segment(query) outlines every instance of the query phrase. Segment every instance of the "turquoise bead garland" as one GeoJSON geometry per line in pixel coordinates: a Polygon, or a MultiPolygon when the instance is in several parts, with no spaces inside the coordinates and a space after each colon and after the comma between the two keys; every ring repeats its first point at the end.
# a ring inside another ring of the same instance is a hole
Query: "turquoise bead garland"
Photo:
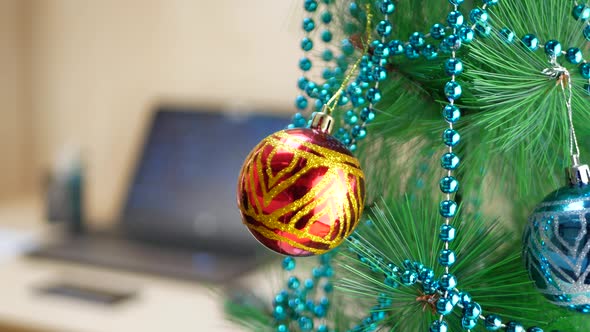
{"type": "MultiPolygon", "coordinates": [[[[485,37],[493,33],[488,21],[487,7],[497,4],[497,0],[485,0],[481,8],[476,8],[469,13],[470,26],[465,25],[466,20],[457,7],[464,1],[448,0],[455,8],[448,17],[446,27],[441,24],[434,24],[427,35],[417,32],[411,35],[408,42],[397,40],[386,42],[386,38],[391,35],[392,27],[388,17],[396,9],[392,1],[381,1],[380,9],[385,8],[384,17],[375,27],[380,38],[372,41],[370,54],[366,55],[361,63],[359,76],[347,87],[347,94],[340,97],[339,106],[350,104],[354,107],[346,113],[345,120],[348,129],[342,127],[336,135],[352,150],[356,150],[356,142],[367,135],[366,124],[375,118],[374,104],[382,98],[378,83],[386,78],[388,73],[385,67],[388,57],[403,54],[410,59],[416,59],[422,56],[429,60],[437,58],[440,52],[452,54],[450,65],[445,64],[445,72],[452,78],[445,86],[444,92],[450,102],[443,110],[443,116],[450,126],[443,134],[443,142],[450,150],[441,157],[441,165],[449,174],[458,168],[461,160],[453,151],[453,147],[460,143],[460,135],[452,126],[461,118],[460,109],[453,103],[460,98],[463,91],[454,78],[463,72],[462,63],[455,56],[462,43],[470,43],[476,36],[485,37]],[[438,46],[429,43],[429,37],[439,42],[438,46]],[[452,134],[447,130],[454,130],[452,134]]],[[[544,46],[536,36],[529,34],[520,39],[508,28],[503,28],[497,33],[507,45],[519,41],[533,52],[541,48],[550,56],[558,56],[565,55],[565,59],[572,64],[580,64],[579,73],[589,81],[585,88],[590,92],[590,65],[583,58],[582,50],[573,46],[564,51],[559,41],[548,41],[544,46]]],[[[324,51],[321,58],[327,62],[334,60],[339,66],[332,71],[327,69],[321,75],[328,83],[319,85],[305,78],[298,81],[298,85],[307,96],[316,101],[315,106],[316,110],[328,100],[338,87],[348,64],[345,58],[330,56],[330,52],[324,51]]],[[[513,322],[503,323],[494,315],[474,317],[464,314],[462,325],[467,330],[473,328],[479,319],[484,319],[483,323],[488,330],[503,328],[507,331],[525,331],[520,324],[513,322]]],[[[450,199],[450,195],[456,193],[459,183],[457,179],[448,180],[443,187],[443,180],[453,176],[447,176],[441,180],[441,191],[448,196],[440,205],[441,215],[446,218],[454,218],[458,205],[450,199]]],[[[438,262],[446,268],[452,266],[456,259],[451,249],[441,249],[438,262]]],[[[451,296],[458,280],[446,274],[439,281],[443,291],[451,296]]],[[[440,233],[441,240],[447,244],[455,238],[455,229],[450,225],[442,225],[440,233]]],[[[406,287],[420,282],[414,272],[405,271],[400,277],[406,287]]],[[[296,106],[302,110],[312,105],[302,94],[296,98],[296,106]]],[[[344,39],[341,48],[342,53],[349,55],[354,52],[354,48],[348,39],[344,39]]],[[[299,112],[293,119],[292,126],[305,126],[308,120],[299,112]]],[[[317,31],[317,23],[310,19],[304,21],[303,27],[306,32],[317,31]]],[[[305,0],[305,9],[311,12],[318,10],[319,2],[305,0]]],[[[351,14],[355,17],[362,17],[362,10],[354,3],[350,7],[351,14]]],[[[324,11],[320,21],[327,25],[333,20],[330,12],[324,11]]],[[[325,28],[320,36],[326,43],[332,39],[331,32],[325,28]]],[[[439,320],[432,323],[441,329],[432,331],[445,331],[446,322],[439,320]]],[[[441,311],[446,312],[451,299],[444,297],[445,301],[440,304],[441,311]]],[[[312,50],[314,46],[312,40],[311,45],[302,41],[302,49],[307,52],[312,50]]],[[[312,66],[311,59],[309,64],[303,60],[303,69],[312,66]]],[[[304,319],[302,323],[304,328],[309,321],[304,319]]],[[[538,328],[531,328],[530,331],[543,331],[538,328]]],[[[590,30],[586,24],[583,34],[590,30]]]]}
{"type": "MultiPolygon", "coordinates": [[[[459,134],[454,128],[455,121],[447,121],[445,115],[445,120],[449,127],[443,133],[443,141],[449,150],[442,157],[442,168],[446,170],[446,174],[441,181],[441,190],[446,198],[440,203],[439,210],[441,215],[444,219],[444,223],[440,230],[452,228],[451,220],[456,214],[458,207],[457,203],[453,200],[453,196],[456,191],[450,189],[458,189],[459,183],[453,175],[453,171],[458,167],[460,161],[453,148],[459,143],[459,139],[454,140],[452,137],[459,134]],[[455,188],[451,188],[451,184],[454,184],[455,188]]],[[[463,16],[459,10],[460,1],[454,0],[449,0],[452,6],[452,10],[449,14],[447,20],[452,30],[452,34],[444,39],[443,44],[451,53],[451,58],[445,62],[444,71],[451,79],[445,84],[444,93],[450,103],[444,109],[457,109],[454,102],[462,96],[462,87],[455,78],[463,72],[463,64],[456,56],[456,52],[461,46],[462,39],[457,36],[463,21],[463,16]]],[[[448,232],[440,232],[439,237],[443,243],[443,247],[439,255],[439,264],[444,267],[444,273],[438,281],[442,295],[436,307],[439,314],[439,319],[434,321],[430,327],[430,332],[445,332],[449,329],[444,317],[453,312],[453,305],[449,293],[454,290],[457,285],[457,278],[450,273],[450,268],[456,261],[456,255],[450,248],[450,243],[454,238],[454,233],[452,239],[448,237],[448,232]]],[[[482,20],[487,22],[487,14],[484,9],[473,9],[470,14],[470,19],[476,23],[482,20]]],[[[475,326],[474,320],[465,321],[465,314],[461,326],[469,329],[475,326]]]]}

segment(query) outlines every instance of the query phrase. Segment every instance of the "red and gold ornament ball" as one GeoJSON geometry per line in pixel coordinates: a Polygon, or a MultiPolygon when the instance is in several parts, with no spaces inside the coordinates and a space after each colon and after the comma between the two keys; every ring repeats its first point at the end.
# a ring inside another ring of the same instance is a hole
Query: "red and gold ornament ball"
{"type": "Polygon", "coordinates": [[[268,136],[253,149],[247,158],[239,175],[237,196],[243,222],[258,241],[275,252],[291,256],[308,256],[322,254],[336,247],[353,232],[363,211],[365,192],[364,175],[359,162],[342,143],[328,134],[314,129],[298,128],[281,131],[268,136]]]}

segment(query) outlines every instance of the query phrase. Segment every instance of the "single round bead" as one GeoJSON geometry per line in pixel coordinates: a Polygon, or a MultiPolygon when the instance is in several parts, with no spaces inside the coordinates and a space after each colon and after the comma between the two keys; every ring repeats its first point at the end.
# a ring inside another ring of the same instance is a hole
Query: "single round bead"
{"type": "Polygon", "coordinates": [[[329,49],[327,49],[322,52],[322,59],[325,61],[330,61],[332,60],[334,56],[332,51],[329,49]]]}
{"type": "Polygon", "coordinates": [[[317,332],[329,332],[329,329],[327,325],[321,325],[317,327],[317,332]]]}
{"type": "Polygon", "coordinates": [[[296,113],[292,118],[292,123],[294,128],[300,128],[305,127],[307,123],[307,119],[300,113],[296,113]]]}
{"type": "Polygon", "coordinates": [[[386,44],[384,44],[379,41],[375,41],[373,44],[373,54],[378,57],[385,57],[389,56],[390,51],[386,44]]]}
{"type": "Polygon", "coordinates": [[[456,146],[460,141],[460,135],[456,130],[452,129],[446,129],[443,133],[442,137],[445,145],[452,147],[456,146]]]}
{"type": "MultiPolygon", "coordinates": [[[[311,60],[307,59],[309,58],[303,57],[305,58],[300,59],[299,64],[300,69],[304,71],[308,71],[311,69],[312,65],[311,60]]],[[[309,87],[309,84],[308,85],[309,87]]]]}
{"type": "Polygon", "coordinates": [[[453,290],[448,292],[448,297],[451,302],[453,305],[454,306],[458,304],[460,300],[459,293],[455,290],[453,290]]]}
{"type": "Polygon", "coordinates": [[[481,307],[478,303],[474,302],[470,302],[465,305],[463,309],[463,317],[471,319],[476,319],[480,316],[481,312],[482,312],[481,307]]]}
{"type": "Polygon", "coordinates": [[[392,25],[389,21],[385,20],[381,20],[378,24],[377,27],[377,31],[380,36],[386,37],[390,35],[392,31],[392,25]]]}
{"type": "Polygon", "coordinates": [[[319,94],[319,90],[317,86],[314,82],[308,82],[307,86],[306,86],[305,90],[308,96],[312,98],[317,98],[319,94]]]}
{"type": "Polygon", "coordinates": [[[355,125],[351,130],[351,133],[354,138],[358,140],[365,138],[367,134],[367,132],[365,127],[359,125],[355,125]]]}
{"type": "Polygon", "coordinates": [[[457,6],[461,5],[464,1],[465,0],[449,0],[449,3],[455,6],[457,6]]]}
{"type": "Polygon", "coordinates": [[[361,95],[363,91],[361,86],[356,82],[352,82],[347,88],[347,92],[352,96],[359,96],[361,95]]]}
{"type": "Polygon", "coordinates": [[[312,39],[305,37],[304,37],[301,42],[301,48],[305,51],[310,51],[313,47],[313,43],[312,39]]]}
{"type": "Polygon", "coordinates": [[[293,289],[298,289],[300,286],[300,282],[298,278],[293,276],[291,276],[288,280],[287,284],[288,288],[293,289]]]}
{"type": "Polygon", "coordinates": [[[457,212],[458,207],[457,203],[451,200],[445,200],[441,202],[439,208],[440,215],[446,218],[451,218],[455,216],[457,212]]]}
{"type": "Polygon", "coordinates": [[[415,59],[419,58],[420,54],[418,49],[412,45],[410,44],[409,44],[405,46],[405,54],[407,58],[411,59],[415,59]]]}
{"type": "Polygon", "coordinates": [[[585,63],[580,66],[580,72],[583,78],[584,77],[586,79],[590,79],[590,63],[585,63]]]}
{"type": "Polygon", "coordinates": [[[499,0],[483,0],[484,3],[488,6],[493,6],[498,4],[499,2],[499,0]]]}
{"type": "Polygon", "coordinates": [[[407,286],[412,285],[416,283],[418,279],[418,275],[416,272],[408,270],[406,270],[402,275],[400,279],[403,284],[407,286]]]}
{"type": "Polygon", "coordinates": [[[327,308],[323,306],[316,306],[313,311],[314,315],[318,318],[322,318],[326,316],[327,312],[327,308]]]}
{"type": "Polygon", "coordinates": [[[454,240],[456,235],[456,229],[452,226],[447,224],[443,224],[440,228],[439,238],[443,241],[446,242],[450,242],[454,240]]]}
{"type": "Polygon", "coordinates": [[[347,104],[349,102],[349,98],[347,96],[343,95],[341,95],[339,100],[338,103],[339,106],[343,106],[347,104]]]}
{"type": "Polygon", "coordinates": [[[576,6],[575,6],[572,13],[573,17],[577,20],[587,21],[590,17],[590,7],[589,7],[584,4],[580,4],[576,6]]]}
{"type": "Polygon", "coordinates": [[[354,47],[352,43],[347,39],[343,39],[340,47],[344,55],[352,55],[354,52],[354,47]]]}
{"type": "Polygon", "coordinates": [[[304,5],[305,10],[309,12],[313,12],[317,9],[318,5],[318,4],[316,0],[305,0],[304,5]]]}
{"type": "Polygon", "coordinates": [[[456,35],[452,34],[443,39],[443,43],[445,46],[446,47],[451,50],[458,50],[461,46],[461,39],[456,35]]]}
{"type": "Polygon", "coordinates": [[[513,43],[516,37],[514,33],[510,29],[505,27],[501,29],[500,34],[502,38],[505,42],[509,44],[513,43]]]}
{"type": "Polygon", "coordinates": [[[281,321],[286,319],[287,317],[287,313],[284,307],[279,305],[277,306],[275,306],[273,310],[273,316],[277,321],[281,321]]]}
{"type": "Polygon", "coordinates": [[[323,30],[321,34],[321,39],[325,42],[327,43],[331,41],[333,36],[331,32],[332,31],[327,30],[323,30]]]}
{"type": "Polygon", "coordinates": [[[475,32],[469,27],[462,27],[459,31],[459,35],[463,43],[468,43],[472,42],[475,37],[475,32]]]}
{"type": "Polygon", "coordinates": [[[322,89],[318,97],[318,100],[316,100],[316,105],[318,110],[321,110],[326,103],[331,99],[332,95],[328,90],[324,89],[322,89]]]}
{"type": "Polygon", "coordinates": [[[590,41],[590,25],[588,25],[584,28],[583,33],[583,34],[586,40],[590,41]]]}
{"type": "Polygon", "coordinates": [[[430,332],[448,332],[448,326],[446,322],[444,321],[435,320],[435,322],[434,320],[430,326],[429,331],[430,332]]]}
{"type": "Polygon", "coordinates": [[[539,40],[535,35],[531,34],[528,34],[521,38],[522,43],[529,49],[529,50],[534,51],[538,49],[539,47],[539,40]]]}
{"type": "Polygon", "coordinates": [[[367,92],[367,100],[372,103],[376,103],[380,101],[382,97],[381,91],[377,88],[370,88],[367,92]]]}
{"type": "Polygon", "coordinates": [[[455,123],[460,119],[461,115],[460,109],[455,105],[446,105],[443,109],[443,116],[446,121],[450,123],[455,123]]]}
{"type": "Polygon", "coordinates": [[[313,19],[311,18],[305,18],[304,17],[302,26],[304,31],[309,32],[311,32],[315,27],[315,23],[313,19]]]}
{"type": "Polygon", "coordinates": [[[425,39],[424,34],[423,34],[419,32],[414,32],[409,38],[409,43],[413,46],[417,48],[419,48],[423,47],[425,43],[425,39]]]}
{"type": "Polygon", "coordinates": [[[307,317],[303,316],[305,317],[300,317],[298,320],[299,328],[300,326],[301,331],[312,331],[313,327],[313,321],[311,318],[307,317]]]}
{"type": "Polygon", "coordinates": [[[404,53],[404,44],[402,41],[398,40],[392,40],[388,45],[390,52],[390,54],[395,55],[400,55],[404,53]]]}
{"type": "Polygon", "coordinates": [[[451,274],[446,273],[441,276],[440,282],[440,286],[442,290],[449,290],[449,291],[453,289],[457,286],[457,281],[456,277],[451,274]]]}
{"type": "Polygon", "coordinates": [[[449,170],[453,170],[457,169],[460,164],[460,160],[458,156],[454,153],[446,153],[442,156],[441,161],[441,166],[445,169],[449,170]]]}
{"type": "Polygon", "coordinates": [[[458,28],[462,26],[464,22],[464,16],[458,11],[451,11],[447,17],[447,22],[450,26],[458,28]]]}
{"type": "Polygon", "coordinates": [[[492,314],[491,314],[486,317],[484,324],[486,329],[490,331],[496,331],[502,328],[502,323],[501,319],[498,315],[492,314]]]}
{"type": "Polygon", "coordinates": [[[373,80],[378,81],[384,81],[387,77],[387,71],[384,67],[380,66],[376,66],[373,70],[372,74],[373,80]]]}
{"type": "Polygon", "coordinates": [[[487,11],[484,10],[480,8],[475,8],[471,10],[470,15],[470,20],[474,23],[476,23],[487,22],[489,18],[487,11]]]}
{"type": "Polygon", "coordinates": [[[560,43],[556,40],[549,40],[545,45],[545,53],[550,56],[554,56],[557,57],[561,56],[562,47],[560,43]]]}
{"type": "Polygon", "coordinates": [[[460,303],[464,306],[468,305],[467,304],[472,302],[472,298],[470,294],[466,292],[461,292],[460,294],[459,292],[460,303]]]}
{"type": "Polygon", "coordinates": [[[345,117],[344,118],[346,123],[350,125],[353,125],[357,123],[359,118],[354,110],[350,110],[345,113],[345,117]]]}
{"type": "Polygon", "coordinates": [[[298,79],[297,85],[299,89],[304,90],[306,88],[309,81],[306,77],[303,76],[298,79]]]}
{"type": "Polygon", "coordinates": [[[373,109],[371,108],[366,107],[361,110],[360,115],[361,120],[367,123],[373,121],[376,115],[373,109]]]}
{"type": "Polygon", "coordinates": [[[456,261],[456,257],[455,253],[451,250],[447,249],[443,249],[440,253],[439,258],[439,263],[443,266],[452,266],[456,261]]]}
{"type": "Polygon", "coordinates": [[[382,0],[379,9],[380,7],[380,11],[384,14],[391,14],[394,12],[395,8],[395,7],[394,3],[390,0],[382,0]]]}
{"type": "Polygon", "coordinates": [[[438,57],[438,55],[436,47],[431,44],[427,44],[423,49],[422,51],[422,55],[428,60],[432,60],[438,57]]]}
{"type": "Polygon", "coordinates": [[[484,22],[478,22],[476,25],[476,31],[479,36],[486,38],[490,36],[492,32],[492,28],[491,27],[488,23],[484,22]]]}
{"type": "Polygon", "coordinates": [[[525,332],[525,330],[523,326],[519,323],[511,321],[512,322],[508,322],[506,325],[505,331],[508,332],[525,332]]]}
{"type": "Polygon", "coordinates": [[[566,59],[571,63],[574,64],[578,64],[582,62],[583,60],[583,55],[582,51],[578,48],[574,47],[567,49],[566,55],[566,59]]]}
{"type": "Polygon", "coordinates": [[[451,176],[446,176],[441,179],[439,185],[440,183],[440,188],[443,193],[445,193],[449,194],[457,192],[459,188],[459,182],[455,177],[451,176]]]}
{"type": "Polygon", "coordinates": [[[433,270],[432,269],[424,268],[420,271],[419,276],[419,280],[423,281],[427,280],[431,280],[433,279],[435,275],[433,270]]]}
{"type": "Polygon", "coordinates": [[[324,11],[321,15],[322,22],[326,24],[329,24],[332,20],[332,14],[328,11],[324,11]]]}
{"type": "Polygon", "coordinates": [[[439,288],[439,284],[438,281],[434,281],[429,279],[426,280],[425,279],[422,285],[423,290],[426,295],[431,295],[437,293],[439,288]]]}
{"type": "Polygon", "coordinates": [[[279,332],[289,332],[289,330],[288,326],[284,324],[280,324],[279,326],[278,324],[276,331],[279,332]]]}
{"type": "Polygon", "coordinates": [[[448,298],[441,298],[437,301],[436,306],[437,312],[442,315],[446,315],[450,314],[453,310],[453,305],[448,298]]]}
{"type": "Polygon", "coordinates": [[[308,101],[304,96],[300,95],[296,97],[295,104],[297,108],[302,110],[307,108],[308,104],[308,101]]]}
{"type": "Polygon", "coordinates": [[[450,76],[456,75],[454,76],[460,75],[463,71],[464,68],[463,63],[460,59],[456,58],[451,58],[446,61],[444,65],[445,73],[450,76]]]}
{"type": "Polygon", "coordinates": [[[445,26],[439,23],[436,23],[431,27],[430,32],[431,36],[435,39],[442,39],[445,35],[445,26]]]}
{"type": "Polygon", "coordinates": [[[537,327],[531,327],[527,329],[526,332],[543,332],[543,330],[541,328],[537,327]]]}
{"type": "Polygon", "coordinates": [[[474,329],[477,324],[477,320],[475,319],[471,319],[464,317],[463,317],[461,321],[461,322],[463,329],[468,330],[474,329]]]}
{"type": "Polygon", "coordinates": [[[450,81],[446,83],[444,90],[445,96],[450,100],[457,100],[461,97],[462,93],[462,88],[459,83],[458,83],[454,81],[450,81]]]}

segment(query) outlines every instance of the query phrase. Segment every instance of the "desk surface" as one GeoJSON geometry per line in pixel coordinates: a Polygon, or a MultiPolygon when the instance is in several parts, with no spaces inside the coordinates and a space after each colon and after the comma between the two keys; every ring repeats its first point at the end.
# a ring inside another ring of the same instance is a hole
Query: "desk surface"
{"type": "MultiPolygon", "coordinates": [[[[221,290],[193,283],[144,275],[45,260],[37,260],[16,255],[0,257],[0,325],[19,327],[14,331],[122,332],[139,331],[144,332],[181,331],[240,331],[238,327],[232,325],[223,319],[221,290]],[[81,300],[39,294],[36,289],[49,283],[58,281],[64,278],[92,281],[106,281],[120,285],[130,285],[138,290],[138,296],[126,302],[111,306],[85,302],[81,300]]],[[[15,232],[22,235],[31,236],[31,241],[38,241],[47,236],[41,221],[39,204],[32,199],[25,199],[16,201],[0,203],[0,231],[15,232]]]]}

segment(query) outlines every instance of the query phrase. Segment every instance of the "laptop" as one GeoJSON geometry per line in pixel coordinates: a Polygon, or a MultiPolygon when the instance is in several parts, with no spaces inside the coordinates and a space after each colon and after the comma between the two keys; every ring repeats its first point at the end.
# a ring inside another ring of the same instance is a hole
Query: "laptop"
{"type": "Polygon", "coordinates": [[[224,113],[214,109],[186,109],[170,107],[162,107],[153,114],[150,127],[143,146],[116,229],[106,232],[90,232],[67,235],[32,252],[31,257],[58,259],[186,279],[216,282],[224,282],[232,279],[255,267],[269,257],[268,253],[250,234],[242,222],[236,202],[237,179],[242,163],[251,149],[263,138],[286,127],[289,119],[280,116],[246,113],[224,113]]]}

